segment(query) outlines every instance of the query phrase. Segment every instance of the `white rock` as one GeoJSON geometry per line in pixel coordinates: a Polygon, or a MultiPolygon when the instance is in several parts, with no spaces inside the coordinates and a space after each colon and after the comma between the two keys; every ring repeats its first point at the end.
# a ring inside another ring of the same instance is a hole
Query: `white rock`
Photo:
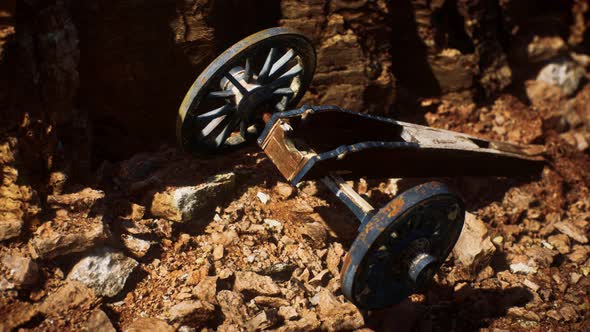
{"type": "Polygon", "coordinates": [[[283,227],[282,223],[276,220],[272,219],[264,219],[264,223],[270,227],[270,228],[276,230],[280,234],[283,228],[283,227]]]}
{"type": "Polygon", "coordinates": [[[68,276],[68,280],[76,280],[81,282],[95,291],[97,295],[112,297],[118,294],[124,287],[126,281],[130,274],[137,267],[138,262],[131,258],[127,257],[121,253],[108,248],[102,248],[91,253],[82,259],[73,267],[68,276]]]}
{"type": "Polygon", "coordinates": [[[258,192],[257,194],[257,198],[264,204],[267,204],[270,200],[270,196],[267,194],[262,192],[258,192]]]}
{"type": "Polygon", "coordinates": [[[513,273],[521,273],[528,274],[535,273],[537,272],[537,268],[533,266],[531,266],[525,263],[517,263],[513,264],[510,264],[510,271],[513,273]]]}
{"type": "Polygon", "coordinates": [[[584,69],[574,62],[567,60],[562,60],[560,61],[551,63],[542,68],[536,79],[561,88],[566,95],[569,95],[576,91],[582,78],[585,74],[584,69]]]}

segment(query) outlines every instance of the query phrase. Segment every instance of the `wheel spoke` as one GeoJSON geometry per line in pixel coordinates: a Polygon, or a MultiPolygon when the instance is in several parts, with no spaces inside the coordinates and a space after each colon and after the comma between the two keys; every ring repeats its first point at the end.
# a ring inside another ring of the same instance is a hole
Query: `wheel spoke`
{"type": "Polygon", "coordinates": [[[228,73],[225,76],[240,92],[242,95],[246,95],[248,92],[248,90],[243,86],[240,83],[234,76],[228,73]]]}
{"type": "Polygon", "coordinates": [[[219,126],[219,124],[225,120],[227,116],[228,115],[223,115],[214,119],[205,126],[206,127],[201,130],[201,134],[203,138],[211,134],[212,131],[219,126]]]}
{"type": "Polygon", "coordinates": [[[287,106],[283,103],[280,102],[275,105],[275,109],[276,109],[280,112],[281,112],[285,111],[286,107],[287,106]]]}
{"type": "Polygon", "coordinates": [[[293,78],[302,72],[303,68],[298,64],[297,65],[293,67],[274,81],[267,86],[273,90],[289,86],[291,82],[292,77],[293,78]]]}
{"type": "Polygon", "coordinates": [[[242,138],[246,139],[247,133],[247,128],[248,126],[245,120],[242,120],[240,124],[240,134],[242,137],[242,138]]]}
{"type": "Polygon", "coordinates": [[[289,79],[294,77],[301,73],[303,69],[301,65],[299,64],[296,65],[290,69],[285,73],[278,78],[280,79],[289,79]]]}
{"type": "Polygon", "coordinates": [[[231,97],[235,95],[233,91],[231,90],[225,90],[221,91],[216,91],[209,93],[209,97],[214,98],[224,98],[231,97]]]}
{"type": "Polygon", "coordinates": [[[277,51],[276,48],[271,48],[266,58],[263,66],[258,76],[258,81],[263,82],[267,79],[272,66],[273,58],[274,58],[277,51]]]}
{"type": "Polygon", "coordinates": [[[294,92],[291,88],[287,87],[285,88],[280,88],[273,91],[273,95],[278,96],[290,96],[294,94],[294,92]]]}
{"type": "Polygon", "coordinates": [[[249,58],[246,58],[245,66],[244,77],[244,81],[248,82],[250,79],[252,75],[251,69],[250,60],[249,58]]]}
{"type": "Polygon", "coordinates": [[[291,60],[295,55],[294,51],[293,49],[289,49],[282,57],[273,64],[271,69],[270,70],[269,77],[271,78],[282,68],[287,64],[287,62],[291,60]]]}
{"type": "Polygon", "coordinates": [[[234,119],[230,119],[221,132],[216,136],[215,141],[215,142],[217,146],[221,146],[227,139],[230,135],[234,128],[236,124],[236,120],[234,119]]]}
{"type": "Polygon", "coordinates": [[[228,114],[234,109],[232,105],[228,104],[226,104],[214,110],[201,114],[196,117],[197,120],[201,122],[206,121],[213,120],[211,119],[217,118],[223,115],[227,115],[228,114]]]}

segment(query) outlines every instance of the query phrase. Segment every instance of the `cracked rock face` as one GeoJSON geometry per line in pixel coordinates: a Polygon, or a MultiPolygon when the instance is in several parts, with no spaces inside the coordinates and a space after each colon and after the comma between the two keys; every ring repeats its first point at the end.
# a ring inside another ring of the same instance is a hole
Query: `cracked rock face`
{"type": "Polygon", "coordinates": [[[181,187],[172,189],[172,190],[156,194],[152,203],[151,212],[156,216],[177,222],[186,222],[197,218],[216,202],[222,200],[223,196],[232,190],[235,186],[235,174],[230,172],[216,175],[208,179],[203,183],[197,186],[191,187],[181,187]]]}
{"type": "Polygon", "coordinates": [[[125,256],[121,253],[108,248],[102,248],[91,253],[80,260],[72,269],[68,275],[68,280],[76,280],[93,289],[97,295],[111,297],[117,295],[124,287],[128,277],[137,266],[138,262],[131,258],[125,256]]]}
{"type": "Polygon", "coordinates": [[[108,234],[103,221],[101,201],[104,197],[104,192],[87,188],[78,192],[64,195],[48,195],[48,202],[56,217],[38,227],[29,243],[35,258],[48,259],[88,250],[103,240],[108,234]]]}

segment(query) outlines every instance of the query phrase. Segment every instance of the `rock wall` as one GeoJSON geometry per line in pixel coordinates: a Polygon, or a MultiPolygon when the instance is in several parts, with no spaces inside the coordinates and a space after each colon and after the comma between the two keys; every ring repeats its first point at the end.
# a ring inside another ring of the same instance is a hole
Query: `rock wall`
{"type": "Polygon", "coordinates": [[[531,78],[548,60],[588,51],[588,3],[584,1],[555,1],[377,0],[285,0],[279,1],[231,0],[195,0],[111,1],[33,0],[18,2],[11,0],[0,5],[0,140],[15,158],[3,158],[3,166],[17,168],[19,182],[34,186],[42,198],[49,194],[58,194],[69,184],[90,181],[90,174],[104,162],[121,160],[136,152],[153,150],[163,143],[173,144],[176,111],[187,89],[198,74],[216,55],[239,39],[262,29],[279,25],[295,27],[310,37],[317,46],[318,66],[313,85],[303,102],[321,104],[335,104],[357,111],[419,119],[442,99],[463,102],[482,102],[531,78]]]}

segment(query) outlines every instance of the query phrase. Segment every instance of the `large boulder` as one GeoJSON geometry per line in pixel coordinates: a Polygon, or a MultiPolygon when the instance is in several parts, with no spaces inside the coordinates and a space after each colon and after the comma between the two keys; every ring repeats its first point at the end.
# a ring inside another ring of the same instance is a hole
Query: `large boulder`
{"type": "Polygon", "coordinates": [[[139,263],[131,258],[127,257],[121,253],[108,248],[102,248],[91,253],[82,259],[73,267],[68,276],[68,280],[75,280],[81,282],[95,291],[97,295],[112,297],[118,294],[124,287],[129,276],[139,263]]]}

